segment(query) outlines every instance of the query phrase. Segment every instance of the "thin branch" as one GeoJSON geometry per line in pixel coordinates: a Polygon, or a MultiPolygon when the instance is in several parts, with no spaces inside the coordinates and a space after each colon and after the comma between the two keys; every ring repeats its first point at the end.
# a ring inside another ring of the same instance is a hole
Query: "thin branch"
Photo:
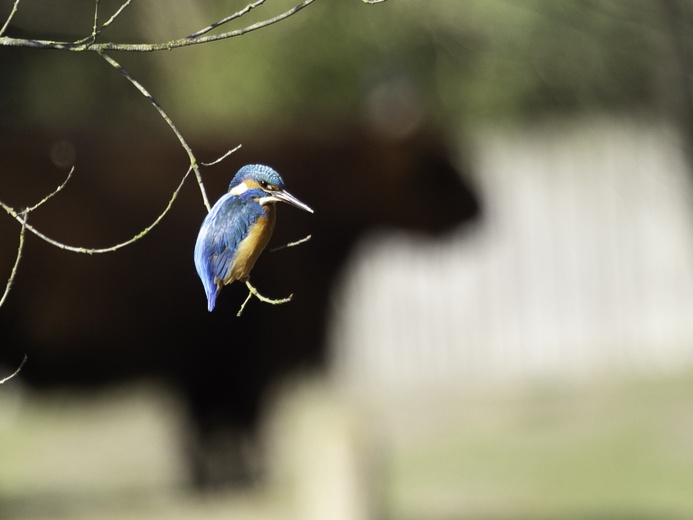
{"type": "Polygon", "coordinates": [[[290,294],[288,297],[280,299],[271,299],[264,296],[260,293],[257,290],[249,281],[245,281],[246,285],[250,292],[254,296],[263,302],[275,305],[287,303],[292,300],[293,294],[290,294]]]}
{"type": "Polygon", "coordinates": [[[264,303],[268,303],[273,305],[277,305],[287,303],[292,300],[293,294],[290,294],[288,297],[280,299],[271,299],[264,296],[260,293],[257,290],[250,282],[249,280],[246,280],[246,285],[249,291],[249,294],[246,298],[238,312],[236,316],[240,317],[246,305],[252,296],[254,296],[264,303]]]}
{"type": "Polygon", "coordinates": [[[235,152],[239,150],[242,146],[241,143],[234,148],[228,151],[223,155],[217,159],[211,162],[206,163],[204,162],[200,163],[201,165],[206,166],[206,167],[215,165],[221,162],[235,152]]]}
{"type": "MultiPolygon", "coordinates": [[[[274,300],[266,297],[259,293],[255,287],[251,285],[249,281],[245,281],[249,291],[247,296],[236,315],[237,317],[241,316],[249,300],[254,296],[263,302],[275,305],[287,303],[292,300],[293,294],[291,294],[286,298],[274,300]]],[[[299,245],[308,241],[312,238],[310,234],[302,239],[269,250],[270,253],[299,245]]]]}
{"type": "Polygon", "coordinates": [[[172,120],[161,106],[145,88],[142,84],[138,81],[125,69],[115,60],[108,55],[100,52],[100,56],[108,63],[122,74],[131,84],[135,86],[138,90],[152,105],[172,130],[178,139],[189,158],[191,168],[194,170],[198,185],[200,189],[204,204],[209,212],[211,208],[206,192],[202,183],[202,179],[197,160],[192,150],[172,120]]]}
{"type": "Polygon", "coordinates": [[[292,242],[270,249],[269,252],[272,253],[285,249],[299,245],[308,241],[313,237],[311,235],[307,235],[307,236],[299,240],[292,242]]]}
{"type": "Polygon", "coordinates": [[[236,19],[241,17],[246,14],[253,9],[263,4],[267,0],[257,0],[256,2],[249,4],[244,8],[235,13],[216,22],[203,29],[200,30],[187,36],[186,39],[193,39],[203,35],[215,29],[220,26],[230,22],[236,19]]]}
{"type": "Polygon", "coordinates": [[[23,216],[22,225],[19,237],[19,243],[17,251],[17,255],[5,288],[2,298],[0,298],[0,308],[3,305],[7,297],[14,282],[23,250],[25,237],[25,233],[27,226],[26,220],[28,215],[28,210],[24,210],[21,215],[23,216]]]}
{"type": "MultiPolygon", "coordinates": [[[[131,44],[110,42],[99,43],[91,42],[59,42],[48,40],[42,40],[7,37],[0,37],[0,46],[13,46],[61,50],[77,52],[87,51],[100,53],[114,51],[137,52],[151,52],[168,50],[237,37],[272,25],[292,16],[317,0],[305,0],[305,1],[276,16],[239,29],[229,31],[215,35],[203,35],[191,38],[187,37],[173,40],[163,43],[148,44],[140,43],[131,44]]],[[[203,34],[207,31],[203,30],[203,34]]]]}
{"type": "Polygon", "coordinates": [[[91,35],[77,42],[79,43],[83,43],[88,41],[93,43],[96,39],[98,23],[98,16],[99,10],[100,0],[95,0],[94,14],[93,21],[92,30],[91,35]]]}
{"type": "Polygon", "coordinates": [[[236,315],[236,317],[241,317],[242,314],[247,304],[253,296],[253,292],[249,291],[246,297],[246,298],[239,309],[236,315]]]}
{"type": "Polygon", "coordinates": [[[55,195],[62,190],[70,179],[74,171],[74,165],[68,173],[66,178],[55,190],[33,206],[26,209],[25,212],[28,213],[33,211],[42,205],[55,195]]]}
{"type": "Polygon", "coordinates": [[[0,37],[4,34],[8,27],[12,19],[16,13],[18,9],[18,7],[20,0],[15,0],[11,11],[3,26],[0,29],[0,37]]]}
{"type": "MultiPolygon", "coordinates": [[[[25,209],[19,213],[21,220],[21,228],[19,238],[19,243],[17,251],[17,255],[9,277],[3,294],[0,300],[0,308],[4,303],[14,282],[22,255],[25,238],[25,233],[28,225],[27,222],[28,214],[39,207],[46,202],[56,194],[61,191],[70,179],[75,167],[72,167],[68,173],[66,178],[55,190],[33,206],[25,209]]],[[[6,206],[0,201],[0,205],[4,207],[6,206]]]]}
{"type": "Polygon", "coordinates": [[[127,7],[131,4],[132,0],[126,0],[112,16],[104,23],[96,34],[97,36],[110,26],[127,7]]]}
{"type": "Polygon", "coordinates": [[[4,379],[0,380],[0,385],[5,383],[13,378],[19,374],[27,360],[27,355],[25,354],[22,361],[17,369],[11,375],[4,378],[4,379]]]}
{"type": "Polygon", "coordinates": [[[167,205],[163,211],[153,222],[139,233],[128,240],[107,248],[90,248],[71,246],[58,241],[51,238],[39,231],[28,223],[24,212],[18,213],[11,207],[0,201],[0,206],[10,215],[29,231],[46,242],[61,249],[73,252],[87,254],[98,254],[112,252],[127,246],[135,242],[140,239],[152,230],[162,220],[172,207],[193,167],[189,167],[186,173],[170,199],[167,205]]]}
{"type": "Polygon", "coordinates": [[[90,44],[95,42],[97,37],[116,20],[119,15],[131,4],[132,0],[126,0],[110,18],[98,29],[98,16],[100,0],[95,0],[95,8],[92,32],[89,36],[75,42],[74,43],[78,45],[82,45],[88,43],[90,44]]]}

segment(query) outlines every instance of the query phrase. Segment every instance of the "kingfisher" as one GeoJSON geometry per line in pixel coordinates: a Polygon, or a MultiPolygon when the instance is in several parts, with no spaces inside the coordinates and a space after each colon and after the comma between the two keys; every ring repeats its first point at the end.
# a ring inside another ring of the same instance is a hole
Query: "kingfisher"
{"type": "Polygon", "coordinates": [[[283,179],[275,170],[268,166],[256,164],[241,167],[230,183],[228,191],[213,206],[202,223],[194,249],[194,264],[205,289],[210,313],[214,309],[217,298],[222,287],[238,280],[246,282],[255,263],[267,245],[274,229],[276,220],[275,202],[285,202],[306,211],[313,213],[311,208],[286,191],[283,179]]]}

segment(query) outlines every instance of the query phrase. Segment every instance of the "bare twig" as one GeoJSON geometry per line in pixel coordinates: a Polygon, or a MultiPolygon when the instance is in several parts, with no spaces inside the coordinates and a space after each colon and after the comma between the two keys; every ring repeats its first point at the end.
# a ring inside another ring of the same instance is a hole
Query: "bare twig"
{"type": "Polygon", "coordinates": [[[8,27],[12,19],[16,13],[18,9],[18,7],[20,0],[15,0],[11,11],[3,26],[0,29],[0,38],[4,34],[8,27]]]}
{"type": "Polygon", "coordinates": [[[23,367],[27,360],[27,355],[25,354],[22,361],[17,369],[10,375],[0,380],[0,385],[5,383],[19,374],[19,373],[23,367]]]}
{"type": "Polygon", "coordinates": [[[236,316],[240,317],[246,305],[252,296],[254,296],[264,303],[268,303],[273,305],[277,305],[287,303],[292,300],[293,294],[290,294],[288,297],[280,299],[271,299],[266,297],[259,293],[255,287],[254,287],[248,279],[245,283],[249,291],[249,293],[238,312],[236,316]]]}
{"type": "Polygon", "coordinates": [[[0,298],[0,308],[3,305],[8,295],[16,277],[19,264],[23,251],[26,227],[27,227],[26,221],[28,213],[28,210],[24,210],[21,214],[23,218],[22,225],[19,237],[19,245],[18,245],[16,258],[6,285],[2,298],[0,298]]]}
{"type": "Polygon", "coordinates": [[[126,0],[106,22],[99,28],[98,25],[98,17],[100,0],[95,0],[94,20],[93,21],[92,33],[88,36],[75,42],[76,45],[90,44],[95,42],[97,37],[114,22],[121,13],[131,4],[132,0],[126,0]]]}
{"type": "MultiPolygon", "coordinates": [[[[70,179],[75,167],[70,169],[70,170],[66,178],[56,189],[33,206],[25,209],[18,214],[21,219],[21,228],[20,232],[16,258],[9,277],[3,294],[0,300],[0,308],[3,305],[7,297],[15,279],[19,264],[22,254],[24,245],[25,233],[28,225],[27,222],[28,214],[39,207],[64,188],[64,187],[70,179]]],[[[6,206],[0,200],[0,204],[4,207],[6,206]]]]}
{"type": "Polygon", "coordinates": [[[307,236],[299,240],[285,244],[281,246],[278,246],[269,250],[270,253],[276,252],[285,249],[299,245],[308,241],[313,237],[311,235],[307,235],[307,236]]]}
{"type": "Polygon", "coordinates": [[[134,85],[143,96],[150,102],[174,133],[188,156],[190,161],[190,167],[194,170],[198,185],[200,189],[204,204],[208,211],[212,208],[211,207],[205,190],[203,184],[196,158],[191,148],[171,119],[161,106],[145,88],[142,84],[138,81],[125,69],[115,60],[105,53],[99,53],[103,59],[122,74],[130,83],[134,85]]]}
{"type": "Polygon", "coordinates": [[[246,6],[246,7],[233,14],[218,21],[186,37],[188,39],[193,39],[203,35],[215,29],[220,26],[230,22],[246,14],[251,10],[263,4],[267,0],[258,0],[246,6]]]}
{"type": "Polygon", "coordinates": [[[97,36],[111,25],[124,10],[131,4],[132,0],[126,0],[119,8],[101,27],[94,36],[97,36]]]}
{"type": "Polygon", "coordinates": [[[53,239],[47,236],[29,224],[23,212],[18,212],[8,205],[0,201],[0,206],[11,216],[21,224],[27,230],[48,243],[61,249],[73,252],[87,254],[99,254],[112,252],[127,246],[135,242],[140,239],[152,230],[164,217],[168,213],[181,190],[193,167],[189,167],[186,173],[170,199],[167,205],[161,214],[148,226],[139,233],[128,240],[107,248],[88,248],[68,245],[53,239]]]}
{"type": "Polygon", "coordinates": [[[90,42],[91,38],[86,38],[87,41],[69,42],[62,42],[47,40],[16,38],[5,36],[0,36],[0,46],[13,46],[81,52],[87,51],[101,53],[114,51],[137,52],[152,52],[168,50],[237,37],[272,25],[292,16],[317,0],[304,0],[303,2],[278,15],[241,28],[214,35],[204,35],[209,31],[209,27],[201,30],[201,36],[181,38],[162,43],[147,44],[143,43],[126,43],[106,42],[102,43],[90,42]]]}
{"type": "Polygon", "coordinates": [[[70,179],[74,171],[74,165],[69,171],[67,176],[63,182],[52,192],[46,196],[40,201],[34,205],[24,210],[24,212],[29,213],[33,211],[42,205],[55,195],[62,190],[70,179]]]}
{"type": "MultiPolygon", "coordinates": [[[[249,281],[245,281],[249,291],[247,296],[236,315],[239,318],[242,314],[246,305],[253,296],[254,296],[263,302],[275,305],[287,303],[292,300],[293,294],[291,294],[287,297],[282,299],[271,299],[266,297],[259,293],[255,287],[251,285],[249,281]]],[[[269,250],[270,253],[299,245],[308,241],[311,239],[311,234],[301,239],[269,250]]]]}
{"type": "Polygon", "coordinates": [[[246,281],[246,285],[249,289],[250,293],[261,301],[265,303],[273,304],[274,305],[287,303],[292,300],[293,294],[290,294],[288,297],[280,299],[271,299],[266,297],[259,293],[255,287],[248,281],[246,281]]]}
{"type": "Polygon", "coordinates": [[[242,314],[246,306],[246,305],[252,297],[253,293],[249,291],[246,298],[239,309],[236,315],[236,317],[241,317],[242,314]]]}
{"type": "Polygon", "coordinates": [[[92,30],[91,35],[78,41],[74,43],[83,43],[88,42],[92,43],[96,40],[98,23],[98,16],[99,10],[100,0],[95,0],[94,14],[93,21],[92,30]]]}
{"type": "Polygon", "coordinates": [[[206,162],[199,163],[206,167],[215,165],[221,162],[238,150],[243,146],[239,144],[239,145],[232,149],[228,151],[223,155],[217,159],[211,162],[205,163],[206,162]]]}

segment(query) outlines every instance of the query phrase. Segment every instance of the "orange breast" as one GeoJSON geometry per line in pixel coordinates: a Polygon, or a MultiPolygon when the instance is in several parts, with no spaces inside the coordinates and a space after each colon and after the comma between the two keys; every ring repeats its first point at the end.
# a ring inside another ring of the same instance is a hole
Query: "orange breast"
{"type": "Polygon", "coordinates": [[[224,279],[224,284],[229,284],[236,280],[244,280],[250,273],[258,258],[269,242],[275,226],[276,216],[274,205],[269,204],[264,207],[266,217],[259,219],[251,228],[247,237],[240,242],[236,254],[233,267],[230,272],[228,277],[224,279]]]}

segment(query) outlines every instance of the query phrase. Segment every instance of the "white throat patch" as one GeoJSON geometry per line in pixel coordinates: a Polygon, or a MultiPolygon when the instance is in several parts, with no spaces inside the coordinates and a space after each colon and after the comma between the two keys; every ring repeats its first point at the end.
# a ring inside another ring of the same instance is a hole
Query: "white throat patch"
{"type": "Polygon", "coordinates": [[[280,201],[280,199],[270,195],[258,199],[258,203],[264,206],[265,205],[271,203],[275,203],[280,201]]]}

